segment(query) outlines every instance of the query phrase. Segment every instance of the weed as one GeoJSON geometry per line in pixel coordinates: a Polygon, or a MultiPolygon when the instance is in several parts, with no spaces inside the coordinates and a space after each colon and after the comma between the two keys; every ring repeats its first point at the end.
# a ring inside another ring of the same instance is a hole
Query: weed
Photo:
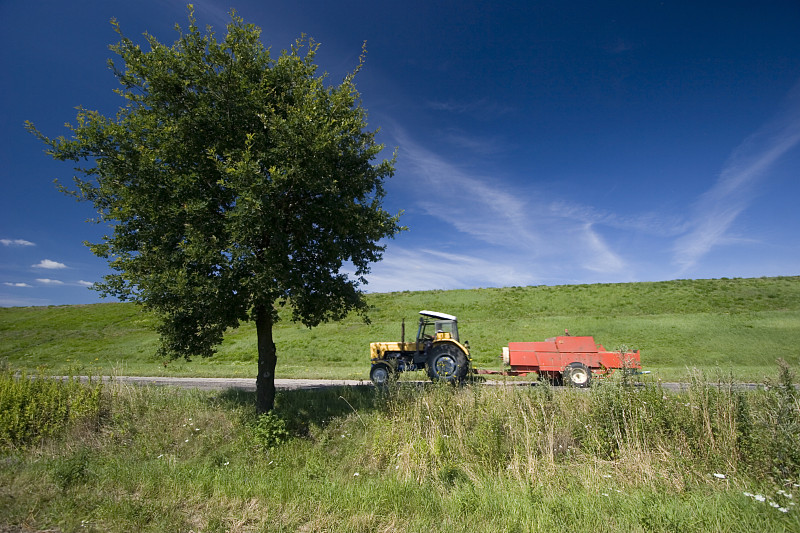
{"type": "Polygon", "coordinates": [[[272,412],[259,415],[251,427],[254,445],[259,449],[267,451],[273,450],[278,446],[284,443],[289,437],[285,421],[272,412]]]}
{"type": "Polygon", "coordinates": [[[85,448],[80,448],[78,451],[66,457],[56,459],[51,468],[51,474],[53,479],[62,491],[84,482],[90,477],[90,472],[89,468],[90,460],[90,456],[89,451],[85,448]]]}
{"type": "Polygon", "coordinates": [[[768,406],[772,423],[771,440],[773,473],[776,479],[795,478],[800,476],[800,396],[794,384],[795,374],[785,360],[778,359],[779,374],[777,385],[769,388],[770,392],[768,406]]]}

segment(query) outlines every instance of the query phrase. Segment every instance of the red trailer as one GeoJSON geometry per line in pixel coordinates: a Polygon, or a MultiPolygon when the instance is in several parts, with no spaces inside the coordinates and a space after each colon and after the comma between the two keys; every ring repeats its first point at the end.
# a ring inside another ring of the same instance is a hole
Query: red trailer
{"type": "Polygon", "coordinates": [[[479,374],[525,375],[533,373],[545,376],[555,382],[561,380],[566,384],[578,387],[588,387],[593,375],[605,375],[616,369],[641,369],[639,351],[608,351],[600,344],[596,344],[592,336],[572,336],[566,335],[547,339],[542,342],[510,342],[508,346],[503,348],[502,363],[510,366],[510,370],[500,372],[478,369],[479,374]]]}

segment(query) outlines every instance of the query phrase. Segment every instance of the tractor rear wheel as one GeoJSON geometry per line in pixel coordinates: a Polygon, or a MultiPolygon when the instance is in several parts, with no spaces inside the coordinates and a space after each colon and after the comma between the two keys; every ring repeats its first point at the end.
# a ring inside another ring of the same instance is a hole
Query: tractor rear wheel
{"type": "Polygon", "coordinates": [[[466,356],[460,349],[453,345],[449,344],[442,344],[444,345],[434,346],[431,351],[426,362],[427,372],[432,381],[444,381],[450,383],[455,383],[463,381],[467,374],[469,365],[466,356]]]}
{"type": "Polygon", "coordinates": [[[370,371],[370,380],[378,387],[386,387],[397,379],[397,373],[394,367],[386,361],[380,361],[373,364],[370,371]]]}
{"type": "Polygon", "coordinates": [[[564,384],[569,386],[583,388],[589,387],[591,379],[591,373],[585,364],[578,362],[574,362],[567,365],[563,372],[563,378],[564,384]]]}

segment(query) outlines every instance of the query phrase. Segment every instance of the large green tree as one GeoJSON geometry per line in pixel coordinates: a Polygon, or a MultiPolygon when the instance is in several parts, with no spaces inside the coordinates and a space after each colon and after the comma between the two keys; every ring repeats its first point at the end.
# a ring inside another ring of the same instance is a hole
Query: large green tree
{"type": "Polygon", "coordinates": [[[384,180],[394,173],[394,159],[374,161],[383,148],[369,129],[354,79],[364,60],[337,86],[318,73],[314,60],[318,45],[304,37],[274,59],[260,41],[260,29],[245,22],[232,11],[225,38],[219,42],[210,28],[199,30],[190,5],[188,30],[176,25],[180,37],[169,47],[145,33],[148,51],[124,36],[116,21],[111,20],[121,40],[110,48],[123,62],[108,61],[122,87],[116,91],[126,100],[114,118],[81,107],[68,137],[48,138],[29,123],[27,128],[44,141],[54,159],[79,162],[73,186],[61,189],[94,205],[102,222],[108,223],[113,231],[98,243],[87,243],[94,254],[107,259],[114,272],[97,286],[103,294],[140,303],[159,317],[160,351],[175,357],[213,354],[225,331],[249,320],[255,321],[258,341],[257,411],[266,412],[274,407],[276,351],[272,333],[279,306],[291,306],[292,318],[311,328],[323,321],[339,319],[351,311],[364,312],[367,306],[360,288],[372,262],[379,261],[384,250],[381,240],[400,232],[398,217],[383,210],[384,180]]]}

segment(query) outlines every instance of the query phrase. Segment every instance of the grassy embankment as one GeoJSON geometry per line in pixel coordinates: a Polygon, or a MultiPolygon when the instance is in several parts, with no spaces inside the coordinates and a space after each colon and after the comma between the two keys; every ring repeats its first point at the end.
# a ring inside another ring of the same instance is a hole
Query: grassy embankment
{"type": "MultiPolygon", "coordinates": [[[[667,282],[413,292],[369,295],[371,325],[354,316],[338,323],[324,324],[311,330],[290,322],[285,315],[274,331],[279,354],[278,377],[302,377],[368,379],[368,343],[377,340],[400,340],[400,320],[406,318],[407,339],[415,334],[418,311],[425,308],[458,315],[462,338],[470,341],[476,366],[498,369],[500,349],[510,341],[541,340],[569,329],[572,334],[593,335],[610,350],[624,345],[641,350],[643,365],[664,380],[686,379],[688,369],[729,373],[740,380],[759,382],[772,373],[777,357],[796,365],[800,362],[800,276],[752,279],[682,280],[667,282]]],[[[158,361],[154,356],[158,340],[151,329],[152,319],[130,304],[101,304],[86,306],[0,309],[0,354],[16,368],[53,374],[80,373],[98,374],[251,377],[255,375],[255,330],[249,323],[228,334],[216,357],[191,361],[158,361]]]]}

